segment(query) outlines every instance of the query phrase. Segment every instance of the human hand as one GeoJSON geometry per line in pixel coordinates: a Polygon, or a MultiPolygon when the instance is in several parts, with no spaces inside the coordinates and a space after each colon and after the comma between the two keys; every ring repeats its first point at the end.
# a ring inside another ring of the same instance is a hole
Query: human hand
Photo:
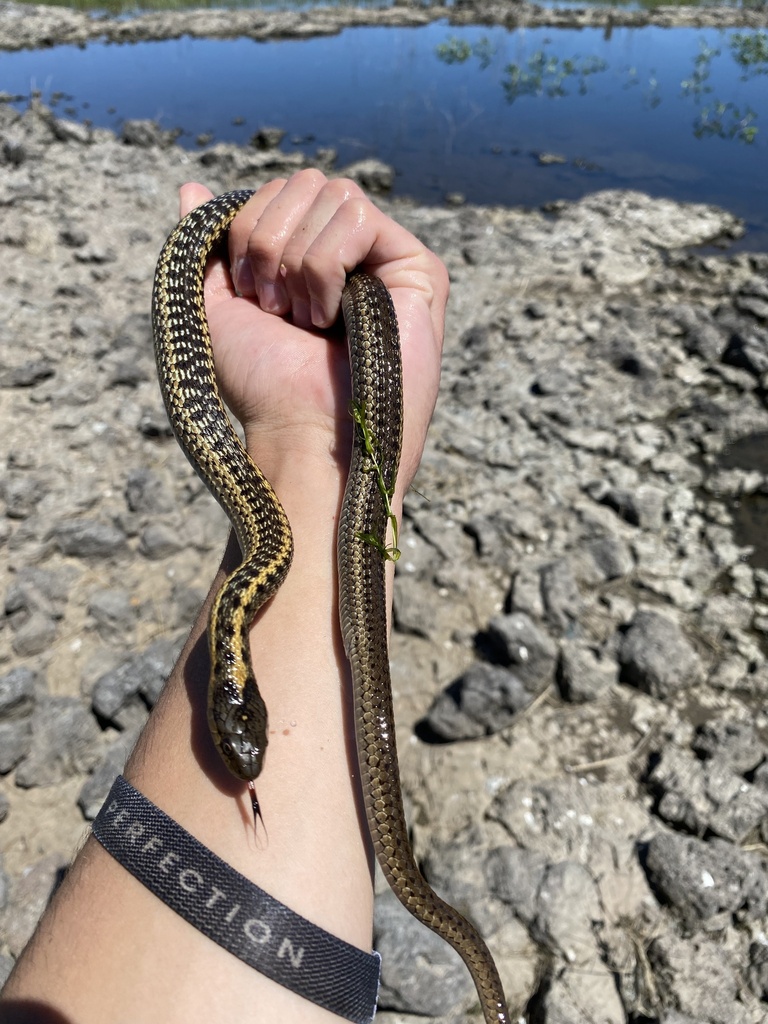
{"type": "MultiPolygon", "coordinates": [[[[229,267],[223,259],[211,261],[206,274],[205,298],[219,382],[228,403],[245,428],[247,448],[274,485],[295,460],[325,461],[346,472],[348,452],[339,450],[339,436],[350,436],[348,350],[328,329],[337,321],[346,274],[360,264],[381,278],[391,292],[399,322],[403,359],[404,397],[404,436],[397,490],[400,498],[410,484],[418,465],[437,393],[448,280],[442,262],[411,234],[379,210],[353,181],[342,179],[328,180],[320,171],[310,170],[263,185],[235,218],[229,235],[229,267]]],[[[182,216],[212,196],[202,185],[188,184],[181,191],[182,216]]]]}

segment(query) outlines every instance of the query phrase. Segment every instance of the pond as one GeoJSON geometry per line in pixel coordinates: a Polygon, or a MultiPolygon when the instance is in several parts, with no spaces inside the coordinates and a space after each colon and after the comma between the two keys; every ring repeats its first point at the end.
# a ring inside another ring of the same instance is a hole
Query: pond
{"type": "Polygon", "coordinates": [[[2,54],[1,91],[25,97],[35,89],[62,114],[118,129],[122,118],[148,118],[183,130],[181,143],[194,148],[200,137],[246,143],[261,126],[279,126],[287,131],[283,149],[333,147],[338,151],[338,167],[367,156],[377,156],[396,169],[396,192],[426,202],[440,202],[453,193],[482,204],[536,205],[609,187],[635,188],[672,198],[717,203],[744,218],[750,228],[742,248],[768,249],[768,177],[765,173],[768,132],[768,33],[751,30],[616,28],[612,30],[484,27],[457,28],[437,22],[418,28],[360,27],[317,39],[268,41],[183,39],[127,45],[99,44],[2,54]]]}

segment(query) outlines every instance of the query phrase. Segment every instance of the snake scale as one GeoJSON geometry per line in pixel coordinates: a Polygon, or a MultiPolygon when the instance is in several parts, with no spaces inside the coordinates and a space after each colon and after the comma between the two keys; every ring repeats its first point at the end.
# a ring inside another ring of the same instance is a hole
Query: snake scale
{"type": "MultiPolygon", "coordinates": [[[[357,426],[338,532],[339,608],[344,645],[351,666],[358,751],[368,824],[378,862],[398,899],[415,917],[451,944],[465,961],[476,986],[486,1024],[508,1024],[509,1018],[501,982],[491,954],[473,925],[437,896],[420,873],[411,849],[401,796],[390,680],[383,544],[390,516],[388,499],[397,474],[402,434],[402,374],[397,320],[389,293],[380,280],[358,270],[349,277],[341,299],[350,350],[352,401],[357,426]]],[[[158,375],[169,419],[180,446],[231,521],[243,555],[243,563],[225,580],[213,603],[208,628],[211,668],[207,713],[214,743],[232,774],[252,784],[262,768],[267,741],[267,713],[256,682],[250,658],[249,628],[259,608],[276,592],[289,570],[293,549],[290,526],[277,496],[238,438],[219,396],[205,309],[203,281],[207,258],[253,192],[239,189],[209,201],[188,214],[171,233],[157,262],[152,309],[158,375]]]]}

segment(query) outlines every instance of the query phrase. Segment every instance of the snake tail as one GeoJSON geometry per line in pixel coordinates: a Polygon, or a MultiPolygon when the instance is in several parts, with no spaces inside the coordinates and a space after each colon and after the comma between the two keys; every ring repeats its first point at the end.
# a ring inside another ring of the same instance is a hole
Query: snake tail
{"type": "Polygon", "coordinates": [[[240,779],[253,781],[262,769],[267,742],[267,712],[256,682],[250,657],[249,628],[259,608],[277,590],[289,570],[294,546],[288,519],[274,491],[245,450],[220,399],[204,302],[204,273],[208,256],[253,192],[242,189],[213,199],[189,213],[169,236],[157,263],[152,305],[156,360],[163,398],[172,428],[184,453],[230,519],[242,552],[243,563],[226,578],[211,607],[208,632],[211,666],[208,700],[208,717],[212,738],[229,770],[240,779]]]}
{"type": "Polygon", "coordinates": [[[460,914],[436,895],[418,869],[409,840],[400,787],[389,664],[385,566],[380,544],[371,543],[371,538],[385,538],[390,511],[386,497],[396,479],[401,446],[403,413],[401,355],[396,315],[389,292],[379,280],[358,272],[351,276],[341,300],[352,357],[352,403],[365,414],[365,432],[357,429],[339,527],[338,548],[341,629],[353,680],[358,753],[367,819],[377,859],[395,895],[411,914],[447,941],[461,955],[475,983],[486,1024],[508,1024],[509,1017],[501,981],[490,951],[476,929],[460,914]],[[376,447],[377,470],[373,473],[365,433],[376,447]],[[381,487],[378,472],[386,484],[381,487]]]}

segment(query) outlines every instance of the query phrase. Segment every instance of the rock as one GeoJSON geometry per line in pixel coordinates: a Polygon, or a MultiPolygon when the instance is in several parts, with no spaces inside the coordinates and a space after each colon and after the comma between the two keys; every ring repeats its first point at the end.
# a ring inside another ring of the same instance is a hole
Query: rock
{"type": "Polygon", "coordinates": [[[125,495],[127,505],[130,511],[152,516],[161,516],[173,510],[175,504],[173,495],[166,479],[149,469],[141,468],[130,472],[126,480],[125,495]]]}
{"type": "Polygon", "coordinates": [[[755,769],[765,758],[767,750],[758,735],[752,722],[721,719],[701,724],[692,743],[692,748],[700,757],[717,761],[734,772],[742,775],[755,769]]]}
{"type": "Polygon", "coordinates": [[[46,486],[42,479],[27,473],[9,473],[0,479],[0,495],[6,504],[6,515],[13,519],[26,519],[34,513],[37,506],[46,493],[46,486]]]}
{"type": "Polygon", "coordinates": [[[619,654],[623,680],[656,697],[665,698],[680,689],[694,684],[702,677],[703,669],[700,659],[678,625],[670,619],[656,612],[641,609],[637,612],[620,645],[619,654]]]}
{"type": "Polygon", "coordinates": [[[87,518],[60,521],[54,528],[53,536],[62,554],[83,558],[109,558],[121,553],[125,549],[126,539],[125,534],[113,525],[88,519],[87,518]]]}
{"type": "Polygon", "coordinates": [[[0,722],[5,722],[27,718],[32,714],[36,700],[36,694],[42,685],[41,677],[30,669],[22,667],[18,667],[0,677],[0,722]]]}
{"type": "Polygon", "coordinates": [[[500,731],[511,723],[516,713],[528,705],[534,697],[519,678],[509,669],[477,662],[462,676],[436,698],[421,724],[421,729],[444,741],[475,738],[500,731]]]}
{"type": "Polygon", "coordinates": [[[44,909],[63,878],[67,865],[66,859],[61,854],[51,854],[31,864],[29,870],[16,881],[12,888],[10,900],[5,911],[0,914],[0,921],[5,942],[13,957],[18,957],[31,936],[44,909]]]}
{"type": "Polygon", "coordinates": [[[54,785],[91,770],[99,760],[101,741],[99,727],[78,698],[50,697],[37,706],[31,723],[32,731],[32,740],[29,752],[16,771],[15,780],[17,785],[26,788],[54,785]]]}
{"type": "Polygon", "coordinates": [[[159,147],[166,148],[172,145],[180,134],[180,130],[163,130],[154,122],[149,120],[131,119],[123,122],[121,133],[121,139],[125,144],[143,148],[159,147]]]}
{"type": "Polygon", "coordinates": [[[601,481],[590,486],[589,490],[592,497],[611,508],[624,520],[630,524],[646,530],[656,531],[663,525],[665,493],[662,489],[651,485],[642,485],[632,490],[608,486],[601,481]]]}
{"type": "Polygon", "coordinates": [[[179,535],[179,531],[161,522],[149,524],[142,532],[140,540],[140,549],[148,559],[157,560],[166,558],[185,548],[185,539],[179,535]]]}
{"type": "Polygon", "coordinates": [[[728,962],[727,954],[720,943],[697,937],[689,942],[668,933],[652,940],[646,953],[663,1004],[672,1007],[699,1022],[710,1024],[748,1024],[746,1013],[737,1001],[738,981],[728,962]]]}
{"type": "Polygon", "coordinates": [[[566,633],[572,629],[579,620],[583,607],[583,603],[577,584],[567,560],[562,558],[541,568],[541,592],[547,620],[559,633],[566,633]]]}
{"type": "Polygon", "coordinates": [[[117,723],[120,712],[138,698],[149,707],[153,706],[175,663],[179,648],[179,644],[164,637],[152,643],[144,651],[125,660],[115,669],[101,676],[94,685],[91,696],[94,711],[102,718],[117,723]]]}
{"type": "Polygon", "coordinates": [[[476,998],[474,986],[461,959],[446,942],[419,922],[402,907],[392,893],[387,891],[376,899],[374,926],[374,946],[382,956],[382,966],[378,1005],[381,1010],[396,1010],[425,1015],[445,1014],[469,1007],[476,998]],[[414,963],[419,963],[418,971],[414,970],[414,963]]]}
{"type": "Polygon", "coordinates": [[[137,740],[139,730],[135,728],[119,736],[110,744],[104,755],[82,787],[78,799],[78,805],[87,821],[94,820],[106,798],[117,775],[123,771],[125,763],[137,740]]]}
{"type": "Polygon", "coordinates": [[[758,919],[765,915],[768,904],[768,863],[758,855],[745,852],[723,840],[715,839],[706,842],[695,837],[660,831],[648,843],[645,858],[645,867],[651,884],[662,900],[673,905],[689,927],[698,928],[719,915],[741,921],[758,919]]]}
{"type": "Polygon", "coordinates": [[[749,965],[747,971],[747,977],[749,986],[754,995],[764,1003],[768,1000],[768,943],[763,936],[762,939],[751,943],[749,950],[749,965]]]}
{"type": "Polygon", "coordinates": [[[50,649],[53,644],[56,634],[56,627],[55,622],[41,611],[36,610],[30,614],[24,616],[22,622],[15,616],[12,623],[14,630],[13,649],[16,654],[23,658],[30,657],[50,649]]]}
{"type": "Polygon", "coordinates": [[[629,547],[619,538],[611,536],[605,536],[590,542],[587,546],[587,552],[602,579],[606,580],[617,579],[630,573],[634,567],[634,562],[629,547]]]}
{"type": "Polygon", "coordinates": [[[530,1017],[531,1024],[593,1024],[598,1021],[602,1024],[624,1024],[626,1017],[612,974],[602,965],[594,962],[588,971],[580,970],[554,969],[546,979],[537,994],[530,1017]]]}
{"type": "Polygon", "coordinates": [[[251,144],[260,150],[271,150],[278,149],[282,141],[286,134],[285,130],[273,127],[261,127],[254,135],[251,140],[251,144]]]}
{"type": "Polygon", "coordinates": [[[659,796],[657,811],[664,820],[691,833],[701,834],[708,830],[735,842],[742,842],[760,823],[768,812],[768,792],[749,782],[731,769],[727,762],[717,759],[701,762],[685,751],[672,747],[664,750],[649,776],[649,781],[659,796]]]}
{"type": "Polygon", "coordinates": [[[745,369],[758,377],[768,371],[768,330],[760,328],[753,324],[744,323],[732,333],[725,351],[722,357],[724,363],[745,369]]]}
{"type": "Polygon", "coordinates": [[[11,957],[4,954],[0,953],[0,989],[4,985],[11,972],[16,961],[11,957]]]}
{"type": "Polygon", "coordinates": [[[120,639],[130,635],[135,626],[137,610],[128,592],[120,589],[101,589],[93,592],[89,598],[88,612],[95,621],[100,635],[105,639],[120,639]]]}
{"type": "Polygon", "coordinates": [[[606,695],[618,680],[618,664],[613,658],[605,657],[583,642],[563,640],[561,644],[561,650],[558,676],[561,691],[565,699],[574,702],[592,701],[606,695]]]}
{"type": "Polygon", "coordinates": [[[557,648],[553,640],[524,612],[514,612],[510,614],[493,618],[489,624],[487,636],[490,650],[502,665],[512,668],[530,692],[535,695],[552,682],[556,664],[557,648]]]}
{"type": "Polygon", "coordinates": [[[55,375],[55,367],[49,360],[44,358],[29,360],[10,370],[0,371],[0,387],[17,388],[31,388],[55,375]]]}
{"type": "Polygon", "coordinates": [[[395,173],[392,167],[376,159],[365,159],[344,167],[343,175],[356,181],[365,189],[374,194],[382,194],[391,190],[394,180],[395,173]]]}
{"type": "Polygon", "coordinates": [[[499,822],[514,841],[527,850],[543,853],[552,861],[572,859],[590,843],[594,830],[594,820],[584,796],[584,790],[576,778],[569,776],[563,779],[535,783],[525,780],[516,781],[501,791],[495,798],[488,812],[491,819],[499,822]]]}
{"type": "Polygon", "coordinates": [[[6,775],[27,756],[32,744],[32,728],[30,719],[13,720],[0,722],[0,775],[6,775]]]}

